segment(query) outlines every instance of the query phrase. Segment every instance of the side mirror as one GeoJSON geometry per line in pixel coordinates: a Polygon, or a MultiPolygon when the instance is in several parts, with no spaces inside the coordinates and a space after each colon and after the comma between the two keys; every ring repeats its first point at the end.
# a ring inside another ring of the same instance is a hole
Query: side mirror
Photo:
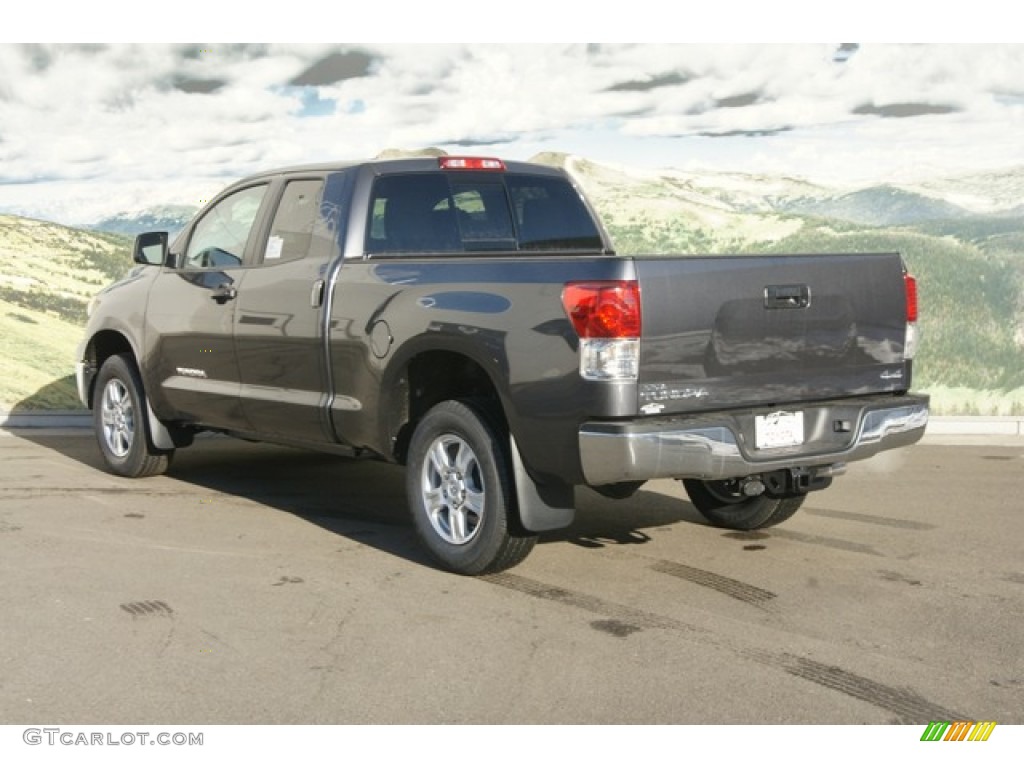
{"type": "Polygon", "coordinates": [[[133,261],[138,264],[159,266],[166,263],[168,251],[168,232],[149,232],[140,234],[135,238],[132,255],[133,261]]]}

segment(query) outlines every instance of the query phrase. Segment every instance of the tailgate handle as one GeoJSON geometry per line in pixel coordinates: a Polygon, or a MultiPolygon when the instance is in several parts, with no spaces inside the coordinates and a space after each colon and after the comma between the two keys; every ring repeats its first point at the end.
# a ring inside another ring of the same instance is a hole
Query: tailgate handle
{"type": "Polygon", "coordinates": [[[805,308],[810,305],[811,297],[810,287],[806,285],[777,285],[775,286],[766,286],[764,290],[764,305],[766,309],[796,309],[805,308]]]}

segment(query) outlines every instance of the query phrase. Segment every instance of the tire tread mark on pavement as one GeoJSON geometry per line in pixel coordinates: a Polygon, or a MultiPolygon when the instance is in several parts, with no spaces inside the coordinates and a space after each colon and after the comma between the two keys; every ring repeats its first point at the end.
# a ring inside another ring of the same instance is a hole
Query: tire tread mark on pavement
{"type": "Polygon", "coordinates": [[[612,620],[646,629],[662,629],[686,632],[705,632],[699,628],[678,620],[619,604],[579,592],[558,587],[510,573],[499,573],[477,577],[480,580],[535,597],[580,609],[612,620]]]}
{"type": "Polygon", "coordinates": [[[847,671],[841,668],[790,654],[777,654],[755,651],[740,652],[745,657],[782,670],[789,674],[887,710],[897,715],[902,724],[914,724],[936,720],[967,720],[966,716],[951,711],[929,701],[909,689],[889,686],[847,671]]]}
{"type": "Polygon", "coordinates": [[[147,601],[139,601],[128,603],[120,604],[120,608],[133,616],[133,618],[157,615],[172,616],[174,613],[173,609],[165,602],[161,600],[149,600],[147,601]]]}
{"type": "Polygon", "coordinates": [[[771,532],[771,538],[778,538],[787,539],[803,543],[812,544],[879,557],[884,555],[871,546],[836,538],[811,535],[778,528],[773,528],[771,532]]]}
{"type": "Polygon", "coordinates": [[[814,516],[845,520],[909,530],[935,530],[938,526],[929,523],[867,514],[836,510],[808,509],[801,514],[814,516]]]}
{"type": "Polygon", "coordinates": [[[649,566],[652,570],[691,582],[700,586],[706,587],[746,603],[759,606],[777,597],[775,593],[719,574],[672,561],[658,560],[649,566]]]}
{"type": "MultiPolygon", "coordinates": [[[[906,688],[895,688],[830,665],[790,654],[780,654],[757,649],[741,648],[719,638],[709,638],[706,642],[713,643],[717,649],[728,649],[740,657],[786,673],[893,713],[902,723],[913,724],[939,719],[955,720],[968,718],[935,704],[906,688]]],[[[707,630],[671,618],[625,606],[580,592],[555,586],[507,572],[477,577],[479,580],[534,597],[554,602],[604,616],[613,621],[624,622],[641,628],[675,630],[698,635],[708,635],[707,630]]]]}

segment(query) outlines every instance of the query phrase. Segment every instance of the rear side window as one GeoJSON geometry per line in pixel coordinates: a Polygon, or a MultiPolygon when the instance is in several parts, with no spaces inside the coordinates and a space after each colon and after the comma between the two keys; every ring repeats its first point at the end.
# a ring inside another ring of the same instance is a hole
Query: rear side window
{"type": "Polygon", "coordinates": [[[308,256],[327,258],[330,254],[333,242],[326,236],[325,228],[316,226],[321,213],[321,200],[324,182],[320,180],[297,180],[288,182],[284,190],[274,218],[264,252],[264,266],[301,259],[308,256]]]}
{"type": "Polygon", "coordinates": [[[488,251],[601,249],[603,244],[597,229],[579,195],[565,179],[527,175],[467,174],[457,173],[429,173],[383,176],[375,182],[372,195],[366,251],[374,254],[483,252],[488,251]]]}

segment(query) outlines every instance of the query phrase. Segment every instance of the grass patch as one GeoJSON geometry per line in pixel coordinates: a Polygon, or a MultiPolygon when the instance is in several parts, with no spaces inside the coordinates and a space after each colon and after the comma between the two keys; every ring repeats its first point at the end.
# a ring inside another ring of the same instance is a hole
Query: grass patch
{"type": "Polygon", "coordinates": [[[977,390],[961,387],[952,387],[937,385],[926,389],[931,398],[931,414],[938,416],[1024,416],[1024,387],[1008,391],[998,390],[977,390]]]}
{"type": "Polygon", "coordinates": [[[0,360],[3,364],[0,379],[0,410],[76,409],[82,407],[77,398],[74,381],[75,350],[82,333],[82,327],[48,312],[31,309],[0,300],[0,360]]]}

